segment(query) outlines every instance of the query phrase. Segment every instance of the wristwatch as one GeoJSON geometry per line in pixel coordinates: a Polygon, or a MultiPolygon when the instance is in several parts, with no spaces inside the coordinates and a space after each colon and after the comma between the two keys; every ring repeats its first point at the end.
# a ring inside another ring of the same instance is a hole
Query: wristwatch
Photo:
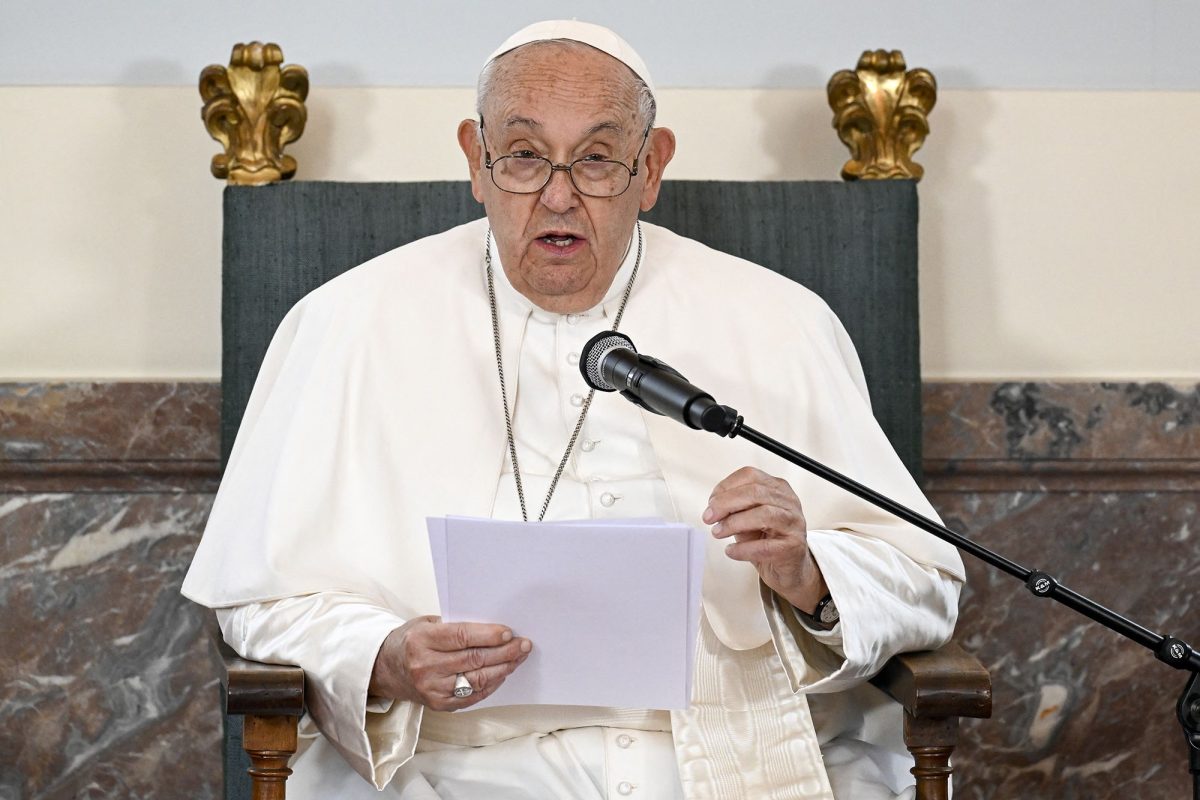
{"type": "Polygon", "coordinates": [[[840,618],[839,612],[833,600],[832,595],[827,593],[817,604],[812,615],[797,608],[796,613],[802,621],[814,628],[827,631],[836,626],[840,618]]]}

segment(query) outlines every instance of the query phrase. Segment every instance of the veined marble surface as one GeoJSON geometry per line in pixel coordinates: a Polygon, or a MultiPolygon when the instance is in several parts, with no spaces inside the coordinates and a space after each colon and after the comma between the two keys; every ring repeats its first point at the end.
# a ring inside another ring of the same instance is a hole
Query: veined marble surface
{"type": "Polygon", "coordinates": [[[114,383],[0,384],[0,492],[173,492],[184,491],[215,492],[219,476],[219,437],[220,385],[213,383],[114,383]]]}
{"type": "Polygon", "coordinates": [[[1140,460],[1200,460],[1200,386],[1159,383],[928,383],[922,388],[925,432],[924,457],[928,460],[1140,460]]]}
{"type": "MultiPolygon", "coordinates": [[[[211,616],[180,597],[177,591],[203,526],[218,473],[219,387],[209,383],[0,384],[0,772],[0,798],[220,798],[221,788],[218,661],[210,643],[211,616]]],[[[1200,619],[1193,596],[1200,568],[1200,388],[1161,384],[931,383],[924,389],[927,490],[947,523],[1026,566],[1044,568],[1073,588],[1147,626],[1200,645],[1200,619]]],[[[993,671],[995,718],[964,723],[956,795],[967,800],[1094,800],[1183,797],[1188,790],[1183,741],[1172,710],[1184,677],[1154,660],[1149,652],[1047,601],[1036,600],[1018,582],[970,560],[958,638],[993,671]]]]}
{"type": "MultiPolygon", "coordinates": [[[[1200,387],[1147,384],[1008,383],[999,385],[930,383],[924,389],[925,452],[928,495],[947,525],[1026,567],[1046,570],[1071,588],[1158,633],[1177,636],[1200,648],[1200,607],[1195,596],[1200,583],[1200,387]]],[[[1174,708],[1187,676],[1156,661],[1151,652],[1051,601],[1037,599],[1019,582],[967,556],[968,583],[964,592],[957,639],[990,669],[994,685],[994,718],[964,721],[957,799],[1092,800],[1187,797],[1190,793],[1187,752],[1174,708]]]]}
{"type": "MultiPolygon", "coordinates": [[[[1190,790],[1186,751],[1174,708],[1187,676],[1156,661],[1152,653],[1054,602],[1035,598],[1016,580],[969,559],[957,639],[989,668],[994,684],[994,716],[990,721],[965,721],[958,799],[1017,798],[1024,800],[1094,800],[1098,798],[1185,798],[1190,790]]],[[[1195,645],[1200,641],[1200,615],[1195,592],[1200,578],[1200,493],[992,493],[934,494],[931,498],[949,526],[1029,567],[1047,570],[1069,587],[1159,633],[1175,635],[1195,645]]]]}
{"type": "Polygon", "coordinates": [[[217,800],[221,795],[221,723],[216,659],[207,629],[212,616],[177,593],[208,514],[218,471],[219,386],[209,383],[0,384],[0,731],[0,798],[189,798],[217,800]]]}
{"type": "Polygon", "coordinates": [[[198,494],[58,494],[0,494],[0,632],[0,798],[220,798],[220,725],[217,663],[205,630],[210,616],[177,592],[206,518],[212,497],[198,494]]]}

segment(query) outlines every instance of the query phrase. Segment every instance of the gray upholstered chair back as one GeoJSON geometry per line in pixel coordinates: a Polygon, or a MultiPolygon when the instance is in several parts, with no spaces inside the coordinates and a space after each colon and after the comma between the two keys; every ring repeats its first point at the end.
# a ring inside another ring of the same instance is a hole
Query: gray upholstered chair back
{"type": "MultiPolygon", "coordinates": [[[[666,182],[658,206],[645,218],[718,249],[755,261],[804,284],[825,298],[846,325],[863,362],[877,418],[911,471],[917,475],[920,463],[920,386],[917,283],[917,202],[915,185],[908,181],[866,182],[675,182],[666,182]]],[[[398,183],[341,183],[299,182],[260,187],[228,187],[225,193],[223,308],[223,458],[227,456],[269,340],[286,311],[305,294],[340,273],[383,252],[483,215],[464,182],[398,183]]],[[[755,309],[730,309],[752,315],[755,309]]],[[[769,433],[769,420],[758,422],[769,433]]]]}
{"type": "MultiPolygon", "coordinates": [[[[915,183],[910,181],[820,182],[708,182],[666,182],[659,202],[646,219],[713,247],[767,267],[810,288],[826,300],[845,325],[862,360],[875,415],[911,473],[920,480],[921,437],[917,246],[918,205],[915,183]]],[[[764,419],[755,425],[769,434],[771,422],[764,419]]],[[[731,313],[755,314],[755,309],[730,309],[731,313]]],[[[736,397],[721,400],[737,407],[736,397]]]]}

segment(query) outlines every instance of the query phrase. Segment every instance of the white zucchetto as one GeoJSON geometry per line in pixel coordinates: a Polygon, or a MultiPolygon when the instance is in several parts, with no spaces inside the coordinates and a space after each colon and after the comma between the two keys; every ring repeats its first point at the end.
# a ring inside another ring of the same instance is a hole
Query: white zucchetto
{"type": "Polygon", "coordinates": [[[648,69],[644,61],[626,41],[614,32],[602,26],[573,20],[548,20],[534,23],[513,34],[489,56],[484,66],[502,55],[522,46],[540,41],[569,40],[583,43],[609,55],[629,67],[646,85],[653,96],[655,88],[648,69]]]}

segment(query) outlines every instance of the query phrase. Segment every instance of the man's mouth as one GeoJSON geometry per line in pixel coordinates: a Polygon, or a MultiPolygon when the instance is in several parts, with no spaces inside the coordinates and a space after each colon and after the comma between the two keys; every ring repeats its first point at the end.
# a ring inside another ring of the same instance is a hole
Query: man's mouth
{"type": "Polygon", "coordinates": [[[560,230],[546,232],[535,240],[540,249],[549,256],[556,258],[560,257],[565,258],[575,256],[585,245],[587,240],[570,232],[560,230]]]}

